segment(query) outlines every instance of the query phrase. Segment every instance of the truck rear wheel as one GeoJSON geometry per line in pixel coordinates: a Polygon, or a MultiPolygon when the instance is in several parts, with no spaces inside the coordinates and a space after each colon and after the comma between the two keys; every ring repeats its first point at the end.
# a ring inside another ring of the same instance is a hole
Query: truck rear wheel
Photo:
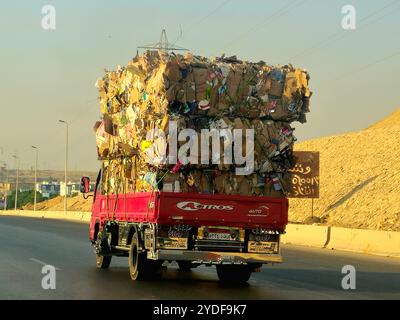
{"type": "Polygon", "coordinates": [[[249,266],[245,265],[216,265],[217,273],[220,282],[226,284],[243,284],[247,282],[251,276],[252,270],[249,266]]]}
{"type": "Polygon", "coordinates": [[[139,244],[139,240],[137,234],[138,233],[135,233],[132,238],[130,247],[129,256],[129,266],[130,276],[132,280],[141,280],[144,278],[145,268],[145,262],[147,258],[144,253],[140,252],[139,244]]]}
{"type": "Polygon", "coordinates": [[[107,256],[96,254],[96,264],[97,268],[102,269],[108,269],[110,265],[112,257],[111,255],[109,256],[107,256]]]}
{"type": "Polygon", "coordinates": [[[129,254],[129,266],[130,276],[132,280],[144,280],[149,279],[156,276],[159,270],[157,261],[148,260],[146,252],[141,252],[140,250],[139,239],[137,233],[135,233],[132,238],[129,254]]]}

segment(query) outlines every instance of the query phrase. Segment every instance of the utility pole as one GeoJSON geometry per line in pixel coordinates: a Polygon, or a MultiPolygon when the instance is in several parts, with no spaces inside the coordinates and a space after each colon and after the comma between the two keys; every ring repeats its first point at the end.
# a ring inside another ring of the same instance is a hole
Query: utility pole
{"type": "MultiPolygon", "coordinates": [[[[0,161],[0,164],[2,164],[1,170],[2,172],[2,179],[6,179],[2,181],[4,182],[4,198],[3,211],[6,211],[7,195],[9,190],[8,189],[8,176],[7,163],[4,161],[0,161]],[[3,171],[4,169],[4,173],[3,175],[3,171]]],[[[0,149],[1,151],[1,147],[0,149]]]]}
{"type": "MultiPolygon", "coordinates": [[[[6,190],[5,197],[4,208],[3,208],[5,212],[7,209],[7,204],[8,190],[6,190]]],[[[6,182],[7,186],[9,182],[9,171],[10,170],[6,169],[6,182]]],[[[10,189],[11,191],[11,188],[10,189]]]]}
{"type": "MultiPolygon", "coordinates": [[[[8,191],[7,189],[7,185],[8,181],[6,181],[4,187],[4,200],[3,209],[5,212],[6,204],[6,196],[8,191]]],[[[2,163],[4,164],[3,168],[5,171],[6,176],[6,180],[8,180],[7,175],[7,165],[5,161],[0,161],[0,163],[2,163]]],[[[0,155],[3,156],[4,151],[2,146],[1,148],[0,146],[0,155]]],[[[2,174],[1,178],[3,179],[3,170],[1,170],[2,174]]]]}
{"type": "MultiPolygon", "coordinates": [[[[7,189],[5,192],[4,203],[3,211],[6,211],[7,209],[7,201],[8,191],[8,187],[7,189]]],[[[8,186],[9,180],[9,172],[7,168],[6,170],[6,185],[8,186]]]]}
{"type": "Polygon", "coordinates": [[[17,210],[18,192],[19,174],[19,160],[17,155],[13,155],[13,158],[15,158],[16,164],[16,180],[15,197],[14,209],[15,211],[17,210]]]}
{"type": "Polygon", "coordinates": [[[34,146],[32,146],[33,150],[34,148],[36,152],[35,163],[35,167],[34,184],[34,212],[36,211],[37,197],[37,189],[36,191],[37,183],[37,178],[38,160],[38,147],[34,146]]]}
{"type": "Polygon", "coordinates": [[[64,120],[59,120],[60,123],[64,123],[66,127],[65,153],[65,186],[64,205],[64,212],[68,211],[67,210],[67,193],[68,189],[67,184],[67,179],[68,161],[68,122],[64,120]]]}

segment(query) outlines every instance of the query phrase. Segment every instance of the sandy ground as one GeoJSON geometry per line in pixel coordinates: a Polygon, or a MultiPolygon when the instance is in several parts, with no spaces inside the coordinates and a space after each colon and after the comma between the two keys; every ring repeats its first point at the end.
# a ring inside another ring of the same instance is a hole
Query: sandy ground
{"type": "MultiPolygon", "coordinates": [[[[320,199],[314,199],[314,215],[320,218],[324,222],[331,225],[379,230],[389,230],[400,231],[400,109],[387,118],[364,130],[335,136],[321,138],[296,144],[295,150],[320,151],[320,199]]],[[[311,216],[311,199],[291,199],[289,219],[292,221],[303,222],[311,216]]]]}
{"type": "MultiPolygon", "coordinates": [[[[69,211],[84,211],[88,212],[91,211],[91,207],[93,199],[93,197],[89,197],[88,199],[84,199],[80,193],[78,196],[67,198],[67,206],[69,211]]],[[[64,211],[64,197],[59,196],[49,200],[41,202],[37,204],[37,210],[56,211],[64,211]]],[[[24,210],[33,210],[33,204],[29,204],[23,207],[24,210]]]]}

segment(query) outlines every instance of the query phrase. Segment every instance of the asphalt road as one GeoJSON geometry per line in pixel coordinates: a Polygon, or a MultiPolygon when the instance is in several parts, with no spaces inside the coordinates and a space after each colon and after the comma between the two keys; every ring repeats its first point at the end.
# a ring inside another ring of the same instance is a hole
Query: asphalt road
{"type": "Polygon", "coordinates": [[[215,268],[202,266],[189,272],[180,272],[175,265],[169,265],[161,279],[145,282],[135,282],[130,280],[126,258],[114,258],[109,270],[96,270],[94,254],[88,239],[88,225],[63,221],[34,219],[18,217],[0,216],[0,299],[400,299],[400,259],[371,256],[351,253],[293,246],[284,246],[283,251],[285,261],[282,265],[264,266],[260,273],[254,273],[248,285],[240,287],[223,287],[218,282],[215,268]],[[42,264],[51,264],[57,268],[55,290],[42,290],[42,264]],[[353,265],[356,270],[356,290],[343,290],[341,286],[343,276],[341,272],[343,265],[353,265]]]}

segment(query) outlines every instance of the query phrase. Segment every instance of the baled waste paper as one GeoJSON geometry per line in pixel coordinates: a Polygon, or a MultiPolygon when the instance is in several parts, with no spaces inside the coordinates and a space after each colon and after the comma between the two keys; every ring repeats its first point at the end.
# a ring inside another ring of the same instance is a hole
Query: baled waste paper
{"type": "Polygon", "coordinates": [[[181,55],[159,51],[148,51],[130,60],[126,67],[119,67],[113,71],[108,71],[95,83],[99,91],[100,111],[103,118],[94,125],[98,155],[104,166],[103,184],[106,194],[116,194],[126,192],[149,192],[157,190],[172,192],[190,192],[210,194],[233,194],[284,197],[287,182],[286,173],[293,163],[293,145],[296,140],[291,124],[295,121],[305,124],[310,102],[311,93],[308,86],[309,76],[307,72],[289,65],[277,67],[269,66],[264,62],[252,63],[239,60],[235,57],[209,59],[189,54],[181,55]]]}

